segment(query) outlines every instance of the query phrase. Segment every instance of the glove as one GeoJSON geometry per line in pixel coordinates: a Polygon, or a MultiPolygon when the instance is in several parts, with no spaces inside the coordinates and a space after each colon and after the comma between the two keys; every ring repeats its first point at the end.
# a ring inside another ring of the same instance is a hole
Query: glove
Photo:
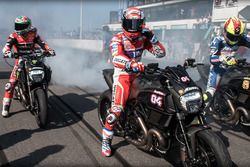
{"type": "Polygon", "coordinates": [[[127,62],[125,66],[126,66],[126,70],[130,71],[131,70],[134,72],[140,72],[144,71],[144,64],[140,62],[130,61],[128,62],[127,62]]]}
{"type": "Polygon", "coordinates": [[[154,44],[158,42],[158,39],[157,38],[150,29],[147,28],[143,28],[142,31],[142,35],[146,37],[148,39],[149,39],[152,44],[154,44]]]}
{"type": "Polygon", "coordinates": [[[55,56],[56,55],[54,50],[52,49],[50,49],[47,51],[50,56],[55,56]]]}
{"type": "Polygon", "coordinates": [[[235,58],[230,56],[222,56],[222,63],[227,65],[230,66],[235,65],[237,63],[235,58]]]}
{"type": "Polygon", "coordinates": [[[6,51],[4,54],[4,58],[12,58],[13,56],[12,52],[10,51],[6,51]]]}

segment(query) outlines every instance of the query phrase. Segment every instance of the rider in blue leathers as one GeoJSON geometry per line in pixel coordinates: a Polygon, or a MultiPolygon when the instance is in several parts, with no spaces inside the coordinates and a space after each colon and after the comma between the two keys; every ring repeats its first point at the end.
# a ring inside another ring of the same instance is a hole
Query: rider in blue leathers
{"type": "Polygon", "coordinates": [[[240,46],[244,46],[250,48],[250,36],[244,33],[244,30],[245,26],[243,22],[236,17],[229,17],[224,24],[224,31],[222,36],[216,37],[215,37],[211,43],[210,48],[211,49],[210,56],[210,62],[211,64],[208,79],[206,92],[203,97],[205,101],[205,102],[209,102],[214,94],[218,83],[220,79],[219,79],[224,73],[226,71],[221,64],[233,65],[237,63],[236,62],[234,55],[238,50],[240,46]]]}

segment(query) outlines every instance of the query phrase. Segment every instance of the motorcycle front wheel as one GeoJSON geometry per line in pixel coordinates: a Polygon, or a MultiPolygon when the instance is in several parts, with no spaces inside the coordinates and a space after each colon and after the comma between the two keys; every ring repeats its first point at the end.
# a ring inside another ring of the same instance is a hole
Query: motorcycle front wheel
{"type": "Polygon", "coordinates": [[[48,116],[47,109],[48,107],[47,106],[48,102],[47,104],[47,99],[45,91],[43,89],[39,88],[40,89],[36,89],[34,93],[35,105],[35,109],[36,107],[35,113],[34,111],[35,115],[36,121],[39,127],[41,128],[45,128],[47,123],[47,114],[48,116]]]}
{"type": "Polygon", "coordinates": [[[223,142],[212,130],[207,129],[197,132],[196,136],[195,153],[195,162],[191,162],[188,158],[187,153],[183,154],[183,151],[181,151],[181,154],[187,156],[183,156],[187,158],[183,161],[183,166],[187,167],[191,166],[204,167],[231,167],[232,165],[232,161],[229,153],[224,143],[223,142]]]}

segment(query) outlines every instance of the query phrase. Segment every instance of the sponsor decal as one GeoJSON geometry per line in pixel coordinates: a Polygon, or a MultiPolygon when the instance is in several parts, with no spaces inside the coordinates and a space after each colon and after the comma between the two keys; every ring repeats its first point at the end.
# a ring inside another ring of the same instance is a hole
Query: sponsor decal
{"type": "Polygon", "coordinates": [[[244,77],[244,80],[250,80],[250,77],[244,77]]]}
{"type": "Polygon", "coordinates": [[[164,93],[160,91],[154,90],[154,93],[160,95],[165,96],[165,93],[164,93]]]}
{"type": "Polygon", "coordinates": [[[111,48],[112,56],[113,56],[117,55],[118,51],[118,45],[117,44],[113,44],[112,46],[111,44],[111,48]]]}
{"type": "Polygon", "coordinates": [[[123,60],[124,59],[114,58],[114,60],[112,61],[125,64],[127,61],[123,60]]]}
{"type": "Polygon", "coordinates": [[[240,33],[240,28],[238,26],[235,30],[235,33],[238,34],[240,33]]]}
{"type": "Polygon", "coordinates": [[[197,87],[187,87],[186,89],[185,87],[184,93],[194,90],[199,90],[199,88],[197,87]]]}
{"type": "Polygon", "coordinates": [[[242,84],[242,88],[247,90],[248,88],[249,90],[249,80],[244,80],[242,84]]]}

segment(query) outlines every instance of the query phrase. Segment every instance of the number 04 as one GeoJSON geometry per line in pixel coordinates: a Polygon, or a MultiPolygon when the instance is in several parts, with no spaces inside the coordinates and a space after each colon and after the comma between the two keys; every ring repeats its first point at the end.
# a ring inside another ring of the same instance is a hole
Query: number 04
{"type": "Polygon", "coordinates": [[[152,94],[151,97],[151,102],[152,104],[156,104],[157,106],[162,107],[162,96],[157,96],[156,94],[152,94]]]}

